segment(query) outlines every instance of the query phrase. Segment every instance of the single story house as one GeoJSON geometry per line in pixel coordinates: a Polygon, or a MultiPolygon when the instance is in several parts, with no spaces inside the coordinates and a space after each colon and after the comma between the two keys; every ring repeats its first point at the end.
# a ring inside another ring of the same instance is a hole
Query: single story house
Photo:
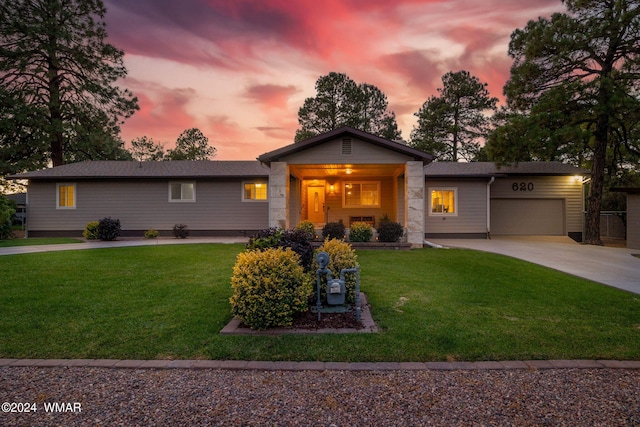
{"type": "Polygon", "coordinates": [[[583,177],[589,172],[557,162],[522,163],[500,166],[493,163],[468,163],[434,162],[433,156],[398,142],[388,140],[348,127],[344,127],[264,154],[255,161],[175,161],[153,162],[118,161],[88,161],[14,175],[10,179],[28,179],[28,232],[31,237],[42,236],[80,235],[86,223],[105,217],[119,218],[124,236],[141,236],[146,229],[154,228],[167,235],[177,223],[188,225],[192,235],[250,235],[263,228],[274,226],[288,228],[308,219],[320,229],[324,223],[342,220],[346,226],[355,221],[370,222],[374,227],[384,216],[405,226],[407,241],[414,246],[422,246],[426,237],[471,237],[486,238],[492,235],[568,235],[579,241],[582,233],[583,177]]]}

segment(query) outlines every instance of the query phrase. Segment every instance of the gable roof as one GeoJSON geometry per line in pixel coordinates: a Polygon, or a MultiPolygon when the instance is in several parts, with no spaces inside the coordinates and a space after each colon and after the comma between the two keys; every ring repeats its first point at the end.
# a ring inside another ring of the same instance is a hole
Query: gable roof
{"type": "Polygon", "coordinates": [[[106,179],[129,178],[168,178],[177,179],[200,178],[227,178],[250,177],[269,177],[269,169],[256,161],[152,161],[148,162],[126,161],[84,161],[42,170],[11,175],[7,178],[14,179],[49,180],[58,179],[80,179],[87,178],[106,179]]]}
{"type": "Polygon", "coordinates": [[[347,136],[359,139],[378,146],[412,157],[417,161],[428,163],[434,159],[433,155],[421,151],[400,143],[379,137],[372,134],[349,127],[345,126],[329,132],[321,134],[303,141],[286,146],[263,154],[258,157],[258,161],[268,164],[279,161],[284,157],[322,144],[340,137],[347,136]]]}
{"type": "Polygon", "coordinates": [[[468,163],[458,162],[434,162],[424,167],[426,177],[482,177],[501,176],[524,175],[552,176],[573,175],[588,175],[590,171],[560,162],[555,161],[553,162],[522,162],[506,164],[501,164],[493,162],[472,162],[468,163]]]}

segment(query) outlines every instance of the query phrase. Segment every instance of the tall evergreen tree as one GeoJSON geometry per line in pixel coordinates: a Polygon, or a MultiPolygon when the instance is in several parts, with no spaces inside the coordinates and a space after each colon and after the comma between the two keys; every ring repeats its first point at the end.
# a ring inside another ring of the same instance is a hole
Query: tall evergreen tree
{"type": "Polygon", "coordinates": [[[135,138],[131,141],[131,146],[130,153],[134,159],[141,162],[146,161],[156,161],[163,160],[165,156],[163,144],[154,142],[153,139],[146,136],[135,138]]]}
{"type": "MultiPolygon", "coordinates": [[[[550,19],[540,18],[536,21],[530,21],[524,29],[518,29],[512,35],[508,53],[514,58],[510,79],[504,87],[509,107],[544,128],[546,120],[566,135],[579,136],[573,140],[547,134],[548,152],[556,145],[557,151],[578,152],[591,163],[592,179],[588,198],[585,243],[601,244],[599,223],[605,177],[608,161],[615,154],[619,156],[640,154],[640,144],[633,138],[634,132],[630,114],[639,109],[640,53],[640,3],[636,0],[563,0],[567,7],[567,13],[556,13],[550,19]]],[[[492,147],[498,153],[511,150],[508,143],[492,147]]]]}
{"type": "Polygon", "coordinates": [[[488,114],[495,112],[498,99],[490,96],[485,83],[481,82],[478,78],[463,70],[458,72],[449,72],[442,77],[443,87],[438,89],[439,96],[431,96],[415,114],[418,118],[418,125],[411,133],[411,146],[433,154],[441,160],[456,161],[463,159],[470,162],[477,157],[481,144],[485,139],[489,132],[490,119],[488,114]]]}
{"type": "Polygon", "coordinates": [[[51,163],[54,167],[79,158],[114,158],[123,155],[122,142],[119,138],[119,125],[137,109],[137,100],[129,90],[119,88],[113,84],[127,73],[122,61],[124,53],[106,42],[107,35],[104,20],[106,10],[101,0],[13,0],[0,3],[0,153],[2,157],[2,172],[16,172],[25,168],[42,167],[51,163]]]}
{"type": "Polygon", "coordinates": [[[208,138],[196,127],[183,131],[177,139],[175,149],[168,150],[165,160],[210,160],[216,155],[216,148],[208,145],[208,138]]]}
{"type": "Polygon", "coordinates": [[[394,113],[388,110],[388,102],[386,96],[380,89],[373,85],[365,83],[359,85],[344,73],[332,72],[325,76],[321,76],[316,82],[316,96],[307,98],[297,114],[300,127],[296,132],[295,141],[298,142],[322,133],[325,133],[343,126],[349,126],[356,129],[362,130],[387,139],[398,139],[401,135],[396,122],[394,113]]]}

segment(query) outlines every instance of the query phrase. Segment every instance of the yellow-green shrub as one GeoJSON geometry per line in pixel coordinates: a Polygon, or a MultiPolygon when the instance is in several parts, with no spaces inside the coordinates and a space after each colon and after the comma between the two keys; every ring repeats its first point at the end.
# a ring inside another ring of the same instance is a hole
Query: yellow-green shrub
{"type": "Polygon", "coordinates": [[[83,232],[83,236],[85,239],[92,240],[98,240],[98,234],[99,222],[97,221],[94,221],[87,223],[83,232]]]}
{"type": "MultiPolygon", "coordinates": [[[[329,253],[330,261],[328,267],[331,271],[333,278],[339,278],[341,269],[352,268],[358,267],[357,256],[350,244],[338,239],[326,239],[321,247],[318,248],[318,252],[323,251],[329,253]]],[[[355,293],[356,277],[355,273],[347,273],[345,277],[346,292],[346,303],[355,303],[355,293]]],[[[326,281],[323,281],[321,289],[321,296],[324,301],[326,289],[326,281]]],[[[314,256],[314,262],[313,271],[315,272],[319,267],[314,256]]]]}
{"type": "Polygon", "coordinates": [[[301,222],[295,227],[296,230],[300,230],[306,233],[308,237],[309,240],[314,240],[315,236],[315,228],[314,223],[308,220],[305,220],[301,222]]]}
{"type": "Polygon", "coordinates": [[[159,237],[159,231],[156,230],[152,228],[144,232],[144,238],[149,239],[154,239],[158,237],[159,237]]]}
{"type": "Polygon", "coordinates": [[[373,235],[373,231],[371,226],[367,223],[363,222],[355,222],[350,225],[349,236],[349,240],[352,242],[366,242],[370,241],[373,235]]]}
{"type": "Polygon", "coordinates": [[[232,307],[232,313],[239,318],[248,326],[253,329],[265,329],[271,327],[288,326],[292,324],[294,314],[307,310],[307,302],[312,290],[309,276],[305,274],[298,255],[290,249],[274,248],[269,248],[262,251],[247,251],[239,254],[234,267],[232,279],[232,287],[234,292],[230,300],[232,307]]]}

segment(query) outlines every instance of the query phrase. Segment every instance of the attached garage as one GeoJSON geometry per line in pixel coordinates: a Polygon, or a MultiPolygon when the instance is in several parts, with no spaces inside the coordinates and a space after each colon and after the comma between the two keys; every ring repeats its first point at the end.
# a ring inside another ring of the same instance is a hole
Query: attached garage
{"type": "Polygon", "coordinates": [[[558,236],[565,235],[565,206],[564,199],[491,199],[491,235],[547,235],[558,236]]]}

